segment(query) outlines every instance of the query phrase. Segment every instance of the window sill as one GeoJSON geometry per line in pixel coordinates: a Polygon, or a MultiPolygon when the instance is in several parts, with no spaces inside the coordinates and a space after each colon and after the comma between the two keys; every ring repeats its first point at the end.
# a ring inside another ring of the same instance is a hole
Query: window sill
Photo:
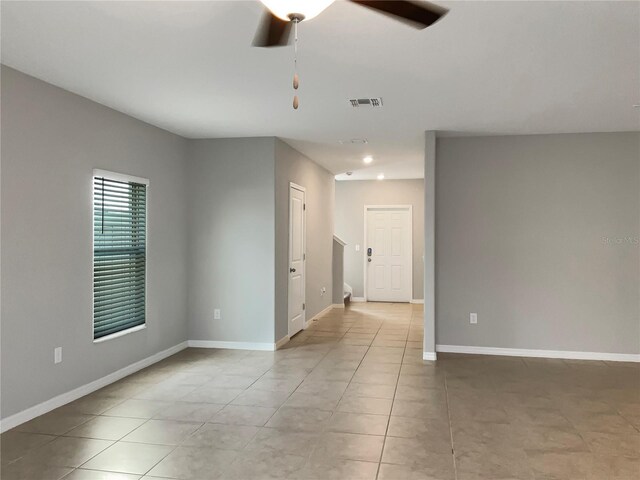
{"type": "Polygon", "coordinates": [[[143,324],[115,333],[93,340],[94,344],[98,343],[102,343],[109,340],[124,336],[125,335],[146,329],[146,324],[143,324]]]}

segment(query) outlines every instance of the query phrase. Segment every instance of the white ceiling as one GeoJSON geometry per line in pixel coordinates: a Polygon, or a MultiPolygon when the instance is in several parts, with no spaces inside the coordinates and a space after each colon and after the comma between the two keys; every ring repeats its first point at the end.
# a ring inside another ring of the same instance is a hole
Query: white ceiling
{"type": "Polygon", "coordinates": [[[315,19],[300,25],[299,69],[301,80],[299,111],[291,110],[293,48],[265,49],[249,47],[262,10],[259,3],[242,1],[220,2],[114,2],[3,2],[1,6],[2,63],[155,125],[187,137],[279,136],[336,174],[353,170],[352,179],[373,178],[382,171],[387,178],[420,178],[423,174],[423,131],[436,129],[444,134],[512,134],[640,130],[640,86],[640,2],[436,2],[451,9],[443,21],[421,32],[348,2],[338,1],[315,19]],[[347,98],[384,97],[383,109],[352,109],[347,98]],[[340,145],[340,140],[368,138],[367,145],[340,145]],[[373,154],[374,164],[363,169],[362,155],[373,154]]]}

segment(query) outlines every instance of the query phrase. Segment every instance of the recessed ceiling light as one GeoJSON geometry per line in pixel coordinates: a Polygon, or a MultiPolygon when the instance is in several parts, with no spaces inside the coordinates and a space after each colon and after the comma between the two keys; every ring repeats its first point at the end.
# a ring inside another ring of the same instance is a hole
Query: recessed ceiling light
{"type": "Polygon", "coordinates": [[[366,156],[363,158],[363,162],[366,164],[370,164],[373,160],[374,159],[370,156],[366,156]]]}
{"type": "Polygon", "coordinates": [[[380,173],[377,177],[378,180],[383,180],[385,177],[383,173],[380,173]]]}

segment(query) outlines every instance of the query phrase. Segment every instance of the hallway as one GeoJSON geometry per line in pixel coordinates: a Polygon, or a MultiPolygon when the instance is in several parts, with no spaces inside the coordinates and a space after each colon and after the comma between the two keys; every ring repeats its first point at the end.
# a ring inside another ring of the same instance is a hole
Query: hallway
{"type": "Polygon", "coordinates": [[[640,366],[628,364],[441,354],[437,363],[422,361],[422,309],[420,305],[356,303],[344,310],[334,309],[277,352],[188,349],[90,395],[2,434],[2,480],[124,480],[161,478],[193,480],[236,479],[364,480],[535,479],[635,479],[640,471],[640,366]]]}

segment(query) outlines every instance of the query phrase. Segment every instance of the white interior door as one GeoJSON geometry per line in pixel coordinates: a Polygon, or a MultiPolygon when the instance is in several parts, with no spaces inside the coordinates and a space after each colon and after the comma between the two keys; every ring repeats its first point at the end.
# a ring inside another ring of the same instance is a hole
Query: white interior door
{"type": "Polygon", "coordinates": [[[291,184],[290,188],[289,235],[289,253],[288,314],[289,323],[288,334],[292,336],[304,328],[305,318],[305,260],[306,252],[305,229],[305,190],[301,187],[291,184]]]}
{"type": "Polygon", "coordinates": [[[411,207],[403,206],[393,206],[385,207],[365,206],[366,224],[365,240],[366,300],[371,301],[398,302],[410,302],[412,297],[412,230],[411,207]]]}

